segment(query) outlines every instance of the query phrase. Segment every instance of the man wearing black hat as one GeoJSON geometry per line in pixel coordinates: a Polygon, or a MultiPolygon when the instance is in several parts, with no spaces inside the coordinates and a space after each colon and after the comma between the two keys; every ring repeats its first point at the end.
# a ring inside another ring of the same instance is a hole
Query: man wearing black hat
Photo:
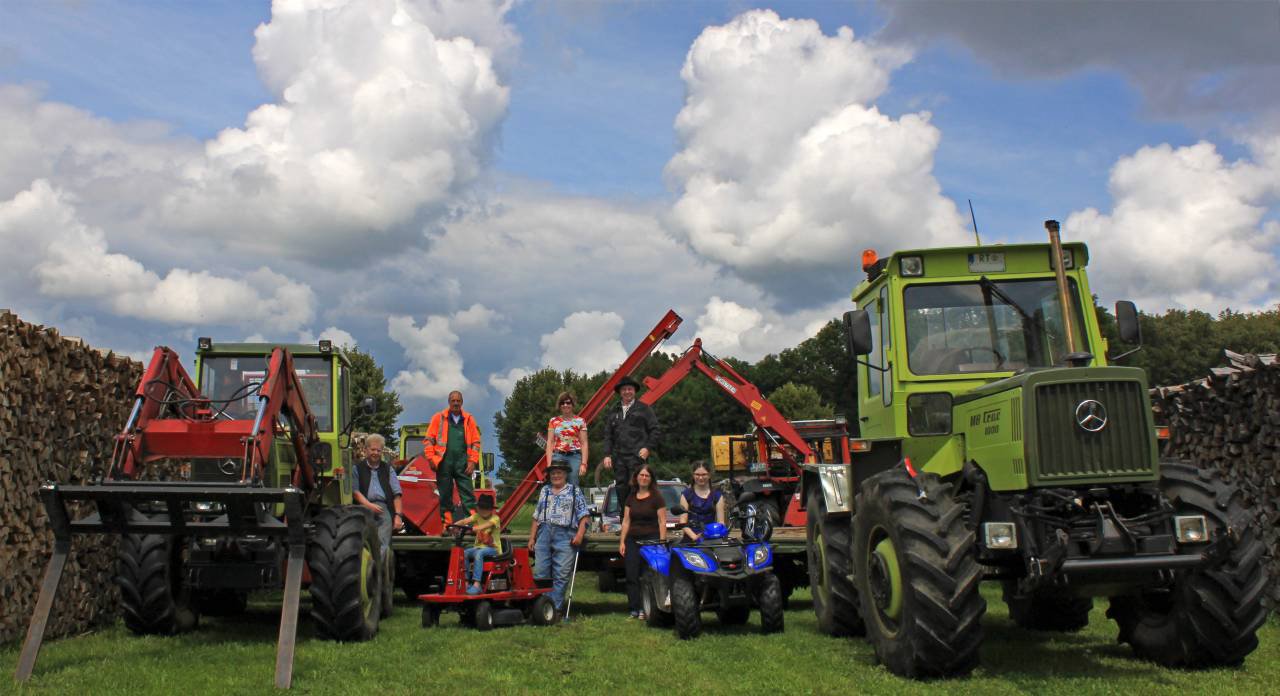
{"type": "Polygon", "coordinates": [[[640,385],[632,377],[626,376],[614,388],[621,402],[606,415],[603,444],[605,456],[601,465],[606,469],[613,469],[616,489],[620,506],[629,498],[631,477],[643,461],[647,460],[658,441],[660,434],[659,422],[652,408],[636,399],[637,390],[640,385]]]}

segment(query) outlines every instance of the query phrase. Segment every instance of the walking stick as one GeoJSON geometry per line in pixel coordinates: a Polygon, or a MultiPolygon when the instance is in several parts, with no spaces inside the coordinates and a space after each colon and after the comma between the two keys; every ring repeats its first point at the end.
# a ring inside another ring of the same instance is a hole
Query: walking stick
{"type": "Polygon", "coordinates": [[[571,575],[571,580],[566,599],[565,608],[564,621],[568,620],[572,601],[574,585],[576,580],[576,572],[578,565],[578,561],[580,554],[580,549],[575,549],[575,554],[573,568],[571,575]]]}

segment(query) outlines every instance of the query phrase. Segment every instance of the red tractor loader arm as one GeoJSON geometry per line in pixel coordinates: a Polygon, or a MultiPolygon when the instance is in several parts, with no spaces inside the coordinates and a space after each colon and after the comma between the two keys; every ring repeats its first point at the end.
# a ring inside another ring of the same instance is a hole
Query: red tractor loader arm
{"type": "Polygon", "coordinates": [[[230,419],[218,406],[200,393],[173,350],[158,346],[135,393],[135,404],[125,427],[116,439],[111,466],[103,480],[84,485],[46,484],[39,489],[55,536],[55,548],[49,563],[16,672],[19,682],[28,679],[34,666],[73,534],[258,535],[287,538],[288,556],[277,658],[276,684],[286,689],[290,682],[306,536],[306,507],[318,495],[317,476],[328,468],[320,452],[317,422],[306,401],[288,350],[274,347],[263,382],[257,388],[258,410],[253,420],[230,419]],[[191,460],[199,458],[240,459],[239,480],[227,482],[140,481],[148,463],[164,459],[191,460]],[[265,469],[275,437],[287,432],[296,459],[289,486],[277,487],[265,479],[265,469]],[[92,502],[96,511],[83,518],[72,520],[67,505],[70,500],[92,502]],[[219,503],[226,513],[215,517],[193,513],[195,503],[219,503]],[[277,505],[284,507],[283,520],[273,514],[277,505]]]}

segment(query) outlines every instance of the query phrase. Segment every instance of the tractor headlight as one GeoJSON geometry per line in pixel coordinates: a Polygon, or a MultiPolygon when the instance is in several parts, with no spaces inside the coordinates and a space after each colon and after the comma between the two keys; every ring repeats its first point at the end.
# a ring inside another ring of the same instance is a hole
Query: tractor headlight
{"type": "Polygon", "coordinates": [[[1184,516],[1175,516],[1174,521],[1176,538],[1179,543],[1200,543],[1208,540],[1207,524],[1204,515],[1186,515],[1184,516]]]}
{"type": "Polygon", "coordinates": [[[921,256],[905,256],[900,258],[900,274],[905,277],[919,277],[924,275],[923,260],[921,256]]]}
{"type": "Polygon", "coordinates": [[[711,562],[702,554],[696,551],[682,549],[679,552],[686,566],[693,570],[702,571],[708,571],[712,570],[711,562]]]}
{"type": "Polygon", "coordinates": [[[755,544],[747,546],[747,553],[748,565],[753,569],[759,569],[771,565],[771,551],[768,545],[764,544],[755,544]]]}
{"type": "Polygon", "coordinates": [[[1002,550],[1009,550],[1017,548],[1016,524],[1009,522],[988,522],[983,525],[985,546],[989,549],[1002,550]]]}

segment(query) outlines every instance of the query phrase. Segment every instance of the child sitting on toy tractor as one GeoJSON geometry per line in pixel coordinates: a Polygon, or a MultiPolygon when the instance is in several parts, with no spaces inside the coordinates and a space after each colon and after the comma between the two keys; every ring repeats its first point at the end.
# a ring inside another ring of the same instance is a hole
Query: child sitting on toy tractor
{"type": "Polygon", "coordinates": [[[466,594],[472,595],[481,594],[485,561],[502,554],[501,520],[495,511],[495,502],[493,496],[488,494],[478,495],[476,512],[456,523],[460,526],[470,525],[475,537],[474,545],[466,550],[465,557],[466,566],[469,571],[469,583],[466,594]]]}

